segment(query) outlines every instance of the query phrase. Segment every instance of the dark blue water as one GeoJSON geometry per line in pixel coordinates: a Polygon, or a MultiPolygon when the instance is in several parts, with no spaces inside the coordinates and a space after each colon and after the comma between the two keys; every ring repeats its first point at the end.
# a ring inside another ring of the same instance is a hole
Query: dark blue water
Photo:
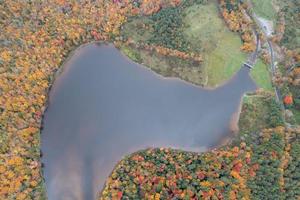
{"type": "Polygon", "coordinates": [[[42,132],[42,146],[43,156],[42,160],[45,165],[44,173],[46,182],[47,192],[49,200],[59,200],[94,199],[103,186],[105,180],[117,162],[124,156],[135,151],[149,147],[170,147],[196,151],[200,151],[218,144],[231,133],[230,124],[233,114],[238,111],[242,95],[247,91],[255,90],[255,86],[248,74],[248,70],[244,67],[226,85],[214,90],[206,90],[176,79],[166,79],[139,65],[132,62],[125,57],[114,47],[110,45],[100,45],[92,44],[78,50],[66,64],[63,72],[56,80],[50,93],[49,106],[44,118],[44,128],[42,132]]]}

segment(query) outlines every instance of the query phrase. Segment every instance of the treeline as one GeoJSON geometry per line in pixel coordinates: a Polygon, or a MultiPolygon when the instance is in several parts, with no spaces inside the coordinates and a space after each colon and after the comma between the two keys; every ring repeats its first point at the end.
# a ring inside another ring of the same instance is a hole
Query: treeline
{"type": "Polygon", "coordinates": [[[247,4],[242,1],[230,0],[219,0],[220,10],[221,8],[221,13],[224,19],[230,30],[234,31],[235,32],[239,32],[241,35],[243,43],[243,45],[241,49],[246,52],[253,52],[256,48],[256,38],[251,27],[251,20],[247,15],[247,4]]]}
{"type": "Polygon", "coordinates": [[[106,185],[102,193],[101,199],[188,199],[236,199],[239,197],[245,197],[249,196],[250,192],[245,183],[249,177],[254,175],[256,169],[256,165],[250,166],[251,154],[250,150],[247,150],[246,144],[242,144],[241,146],[237,146],[223,150],[218,150],[203,154],[179,151],[170,149],[150,149],[138,152],[121,161],[113,172],[106,185]]]}
{"type": "MultiPolygon", "coordinates": [[[[148,45],[161,46],[167,48],[187,53],[191,52],[195,52],[190,42],[185,37],[183,32],[185,27],[183,23],[184,11],[187,8],[197,4],[205,4],[209,2],[206,0],[183,0],[176,6],[165,6],[162,4],[155,4],[160,6],[153,12],[139,13],[146,18],[142,27],[143,28],[137,28],[137,32],[148,32],[151,38],[148,38],[143,41],[138,41],[141,43],[146,43],[139,46],[148,45]]],[[[251,52],[255,50],[256,46],[255,36],[251,28],[251,22],[245,15],[246,4],[239,1],[220,0],[219,2],[222,15],[230,30],[240,33],[243,42],[242,51],[251,52]]],[[[134,4],[143,10],[148,6],[151,11],[152,4],[147,1],[135,1],[134,4]]],[[[123,34],[121,39],[125,40],[130,39],[130,35],[123,34]]]]}
{"type": "Polygon", "coordinates": [[[260,166],[256,172],[256,176],[249,180],[248,184],[251,189],[252,199],[258,200],[263,199],[271,199],[269,200],[278,199],[283,199],[283,194],[281,188],[280,178],[282,174],[283,169],[280,169],[280,161],[283,155],[285,145],[284,138],[284,128],[278,128],[274,130],[270,129],[263,130],[257,141],[253,141],[252,145],[254,150],[253,153],[252,162],[257,164],[260,166]]]}
{"type": "Polygon", "coordinates": [[[153,29],[153,33],[152,36],[148,42],[154,44],[163,46],[172,49],[177,49],[185,52],[189,51],[189,43],[185,38],[183,34],[182,28],[183,24],[182,20],[182,13],[180,8],[178,7],[174,7],[172,8],[168,8],[164,9],[157,13],[151,16],[150,19],[152,20],[151,25],[153,29]]]}
{"type": "Polygon", "coordinates": [[[202,4],[207,2],[207,0],[183,0],[179,6],[173,7],[167,7],[160,10],[159,12],[155,13],[149,17],[150,21],[149,24],[145,24],[145,27],[150,26],[152,31],[151,34],[151,38],[146,42],[150,45],[151,44],[162,46],[170,49],[177,50],[184,52],[188,52],[192,50],[189,41],[186,40],[183,31],[183,10],[186,8],[196,4],[202,4]]]}
{"type": "Polygon", "coordinates": [[[245,141],[241,138],[240,144],[225,147],[221,149],[201,154],[169,149],[148,149],[135,153],[121,161],[112,173],[107,182],[100,198],[101,200],[108,199],[192,199],[228,199],[232,200],[241,199],[271,199],[298,199],[300,190],[299,183],[300,179],[298,170],[299,168],[299,138],[300,130],[280,127],[269,129],[265,129],[255,133],[257,137],[254,141],[245,141]],[[294,136],[298,137],[297,142],[294,136]]]}
{"type": "Polygon", "coordinates": [[[279,126],[283,126],[284,124],[281,111],[280,106],[275,100],[273,93],[265,91],[257,91],[253,93],[248,93],[243,102],[242,108],[239,120],[240,133],[246,134],[250,137],[256,137],[251,133],[257,132],[263,129],[268,128],[273,128],[279,126]]]}
{"type": "MultiPolygon", "coordinates": [[[[61,0],[53,1],[20,1],[0,0],[0,101],[0,199],[46,199],[45,195],[44,180],[42,176],[42,165],[40,161],[40,132],[42,116],[46,106],[48,90],[54,79],[54,75],[71,51],[82,44],[97,40],[106,41],[112,41],[119,36],[120,26],[126,21],[129,16],[144,12],[133,5],[132,1],[120,0],[110,1],[65,1],[61,0]]],[[[160,6],[158,1],[150,1],[153,8],[160,6]]],[[[143,4],[150,2],[145,0],[143,4]]],[[[174,2],[169,0],[170,5],[174,2]]]]}
{"type": "Polygon", "coordinates": [[[300,14],[299,16],[300,8],[300,1],[298,0],[283,0],[283,2],[281,2],[282,8],[280,12],[281,12],[284,17],[285,24],[285,28],[282,40],[281,39],[281,44],[289,49],[294,50],[298,49],[298,53],[300,53],[300,42],[299,38],[300,30],[300,14]]]}
{"type": "Polygon", "coordinates": [[[273,81],[277,86],[280,90],[284,98],[285,108],[292,112],[287,118],[289,123],[295,124],[300,123],[300,41],[299,37],[300,29],[300,17],[299,13],[300,9],[300,1],[296,0],[283,0],[278,2],[278,6],[280,7],[278,19],[277,21],[275,34],[272,39],[272,41],[280,46],[280,53],[285,59],[280,59],[279,64],[281,70],[277,70],[276,75],[273,81]]]}
{"type": "Polygon", "coordinates": [[[300,156],[299,158],[300,152],[300,134],[289,133],[289,138],[287,138],[289,143],[287,147],[288,152],[289,150],[289,154],[290,155],[286,156],[287,162],[283,177],[284,185],[283,190],[285,198],[286,199],[292,200],[300,197],[300,156]]]}

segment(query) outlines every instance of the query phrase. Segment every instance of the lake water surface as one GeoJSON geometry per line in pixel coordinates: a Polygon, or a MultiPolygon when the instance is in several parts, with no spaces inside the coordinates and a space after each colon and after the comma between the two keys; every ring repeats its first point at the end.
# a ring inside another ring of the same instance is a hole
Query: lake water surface
{"type": "Polygon", "coordinates": [[[78,50],[64,66],[64,71],[56,80],[49,95],[49,106],[44,116],[42,136],[42,148],[43,156],[42,161],[45,165],[44,174],[48,196],[49,200],[88,200],[95,199],[97,194],[102,188],[105,181],[115,165],[124,155],[149,147],[170,147],[196,151],[201,151],[218,144],[231,133],[230,124],[233,114],[238,111],[242,95],[246,92],[254,90],[256,86],[248,75],[248,69],[242,68],[229,82],[215,90],[207,90],[187,83],[178,79],[166,79],[139,65],[132,62],[124,56],[112,45],[104,45],[90,44],[78,50]]]}

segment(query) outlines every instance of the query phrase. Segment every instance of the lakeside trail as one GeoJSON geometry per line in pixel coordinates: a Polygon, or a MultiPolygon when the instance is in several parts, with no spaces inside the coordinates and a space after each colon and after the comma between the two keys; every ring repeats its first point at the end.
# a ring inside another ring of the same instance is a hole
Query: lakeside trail
{"type": "MultiPolygon", "coordinates": [[[[272,43],[269,38],[272,34],[273,32],[273,28],[267,22],[267,20],[262,19],[264,18],[258,17],[254,12],[253,15],[252,15],[255,22],[260,28],[262,31],[266,39],[267,44],[270,57],[271,58],[270,63],[270,67],[272,78],[273,79],[275,75],[276,70],[275,61],[274,51],[273,48],[272,43]]],[[[279,89],[276,85],[272,85],[274,86],[274,91],[276,98],[277,104],[278,102],[281,108],[283,112],[285,109],[283,102],[282,96],[279,89]]]]}

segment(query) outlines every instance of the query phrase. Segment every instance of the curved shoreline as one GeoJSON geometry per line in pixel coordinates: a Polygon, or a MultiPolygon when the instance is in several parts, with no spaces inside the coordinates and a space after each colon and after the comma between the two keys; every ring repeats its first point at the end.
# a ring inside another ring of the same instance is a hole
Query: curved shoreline
{"type": "MultiPolygon", "coordinates": [[[[193,83],[175,76],[164,76],[151,69],[151,68],[146,66],[131,59],[123,53],[117,45],[115,45],[113,41],[89,41],[89,42],[79,45],[70,50],[68,54],[63,61],[58,69],[54,73],[52,77],[51,78],[51,83],[50,83],[47,91],[46,102],[44,106],[45,108],[43,111],[40,130],[41,129],[42,130],[43,129],[44,113],[47,111],[49,103],[49,94],[52,88],[54,83],[57,79],[64,71],[67,63],[72,57],[74,55],[78,52],[83,48],[89,45],[93,44],[98,45],[105,44],[112,45],[118,49],[124,58],[132,62],[149,71],[153,72],[156,76],[162,80],[174,80],[182,82],[196,88],[198,88],[209,91],[218,89],[224,86],[234,78],[238,72],[238,71],[233,74],[228,80],[226,80],[215,87],[203,86],[193,83]]],[[[250,77],[254,82],[257,86],[257,83],[250,77]]]]}
{"type": "MultiPolygon", "coordinates": [[[[114,44],[114,45],[121,53],[124,57],[126,59],[139,65],[147,70],[148,70],[156,74],[160,79],[167,80],[175,80],[183,82],[186,84],[209,91],[221,88],[222,87],[232,80],[234,77],[242,67],[234,73],[233,74],[230,78],[225,80],[221,82],[217,85],[215,87],[211,86],[204,85],[204,86],[196,84],[192,82],[186,80],[179,77],[173,76],[165,76],[157,72],[146,65],[143,64],[135,61],[129,58],[118,46],[114,44]]],[[[208,76],[206,76],[206,82],[208,82],[208,76]]]]}
{"type": "MultiPolygon", "coordinates": [[[[230,145],[232,142],[234,138],[238,136],[238,130],[232,130],[230,134],[224,138],[213,147],[209,148],[205,148],[205,150],[203,151],[195,151],[179,149],[172,147],[161,147],[147,148],[139,150],[129,154],[124,155],[114,166],[113,168],[107,177],[101,189],[100,188],[98,193],[97,191],[97,199],[101,198],[101,196],[106,187],[108,179],[117,168],[124,160],[125,159],[133,156],[138,153],[146,151],[150,149],[169,149],[183,153],[192,153],[201,154],[213,151],[220,148],[223,148],[230,145]]],[[[233,114],[231,123],[230,124],[237,127],[238,129],[238,124],[242,108],[243,102],[243,98],[246,94],[246,93],[241,97],[240,102],[238,109],[238,111],[233,114]]]]}
{"type": "MultiPolygon", "coordinates": [[[[60,68],[56,71],[55,76],[54,74],[53,82],[49,88],[47,95],[47,106],[43,114],[41,130],[43,129],[44,119],[44,115],[48,108],[50,98],[49,94],[53,86],[53,84],[62,73],[65,72],[66,66],[70,64],[66,64],[78,51],[87,46],[92,44],[99,45],[104,44],[108,44],[109,46],[113,46],[113,44],[106,42],[101,42],[93,41],[95,42],[91,42],[83,44],[71,51],[64,61],[60,68]]],[[[174,80],[182,82],[193,87],[208,91],[218,89],[216,88],[212,89],[208,89],[194,84],[181,79],[177,77],[165,77],[162,75],[152,70],[147,67],[133,61],[119,51],[125,59],[126,59],[136,64],[140,67],[143,67],[143,69],[146,69],[162,80],[174,80]]],[[[236,135],[232,135],[231,131],[225,139],[226,140],[225,144],[223,140],[212,147],[210,148],[205,149],[205,151],[194,151],[177,149],[173,147],[167,147],[170,149],[177,150],[182,152],[186,152],[201,153],[208,152],[220,147],[220,146],[224,146],[230,144],[231,140],[230,139],[236,135]]],[[[111,171],[110,175],[111,174],[124,158],[145,150],[146,149],[142,149],[131,154],[124,155],[117,163],[111,171]]],[[[237,118],[235,118],[234,123],[237,125],[239,117],[239,113],[237,118]]],[[[242,97],[239,102],[239,108],[242,106],[242,97]]],[[[103,191],[105,187],[107,179],[106,180],[101,191],[103,191]]],[[[233,79],[235,76],[231,77],[229,81],[233,79]]],[[[239,111],[237,112],[240,113],[240,108],[239,111]]],[[[150,148],[145,148],[148,149],[150,148]]],[[[157,148],[152,148],[155,149],[157,148]]]]}
{"type": "MultiPolygon", "coordinates": [[[[45,108],[43,112],[40,129],[42,130],[43,129],[44,119],[44,114],[47,110],[49,105],[49,95],[52,88],[58,77],[64,72],[65,72],[66,65],[76,53],[77,53],[83,48],[89,45],[94,45],[92,44],[99,45],[105,44],[108,45],[112,45],[116,48],[117,48],[124,58],[136,64],[140,67],[155,74],[159,79],[164,80],[173,80],[182,82],[193,87],[202,89],[203,90],[210,91],[218,89],[224,86],[234,78],[238,72],[238,71],[234,73],[232,77],[229,78],[231,79],[226,80],[222,83],[215,87],[203,86],[201,86],[178,77],[172,76],[164,76],[151,69],[151,68],[146,66],[131,59],[122,52],[118,46],[113,43],[115,42],[109,41],[91,41],[86,43],[85,43],[78,46],[71,50],[64,60],[51,79],[51,83],[46,92],[47,94],[46,98],[47,100],[45,104],[45,108]]],[[[251,76],[250,77],[254,82],[257,87],[257,84],[253,79],[251,76]]],[[[242,105],[242,100],[241,98],[240,105],[241,107],[242,105]]],[[[240,69],[243,67],[242,65],[240,69]]]]}

